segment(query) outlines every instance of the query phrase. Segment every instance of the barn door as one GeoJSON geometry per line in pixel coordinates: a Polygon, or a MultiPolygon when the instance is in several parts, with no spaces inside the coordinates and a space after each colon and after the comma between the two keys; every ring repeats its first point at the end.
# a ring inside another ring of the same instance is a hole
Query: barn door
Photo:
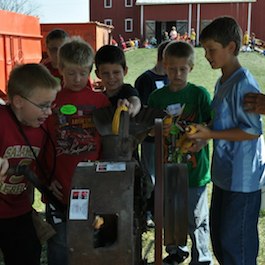
{"type": "Polygon", "coordinates": [[[177,29],[178,30],[176,31],[182,35],[184,35],[185,32],[188,32],[188,21],[186,20],[178,20],[176,25],[177,29]]]}
{"type": "Polygon", "coordinates": [[[153,20],[147,20],[145,26],[146,30],[145,28],[145,35],[148,40],[150,40],[151,37],[155,37],[156,35],[156,22],[153,20]]]}

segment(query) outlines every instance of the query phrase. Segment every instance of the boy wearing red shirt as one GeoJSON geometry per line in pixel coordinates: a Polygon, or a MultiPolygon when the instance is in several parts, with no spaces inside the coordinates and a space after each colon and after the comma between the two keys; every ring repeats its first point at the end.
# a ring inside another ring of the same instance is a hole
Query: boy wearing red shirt
{"type": "Polygon", "coordinates": [[[0,248],[3,253],[5,265],[18,265],[22,264],[33,265],[40,265],[41,246],[34,227],[32,219],[32,187],[24,176],[16,173],[15,169],[20,165],[28,165],[32,166],[37,159],[46,139],[46,131],[43,124],[47,117],[52,113],[51,108],[57,92],[60,88],[57,81],[49,72],[45,67],[39,64],[24,64],[13,69],[9,77],[7,94],[9,99],[9,104],[5,105],[0,105],[0,118],[1,122],[0,131],[0,248]]]}
{"type": "MultiPolygon", "coordinates": [[[[108,106],[109,102],[108,98],[100,92],[94,92],[87,81],[90,75],[94,59],[94,52],[90,45],[79,37],[74,37],[60,47],[58,55],[59,69],[63,77],[63,88],[58,95],[56,99],[56,106],[54,113],[48,121],[48,129],[55,144],[56,154],[56,163],[54,166],[53,155],[54,150],[51,146],[47,146],[47,153],[46,160],[49,169],[54,168],[54,177],[51,183],[51,190],[67,207],[73,173],[78,163],[82,161],[93,160],[99,159],[100,147],[100,136],[92,120],[92,111],[96,109],[108,106]]],[[[68,250],[66,242],[66,214],[59,215],[47,204],[47,219],[53,226],[57,233],[55,236],[48,241],[48,265],[62,264],[67,265],[67,260],[68,250]]]]}
{"type": "Polygon", "coordinates": [[[48,58],[43,63],[48,69],[53,76],[57,78],[61,82],[63,78],[58,68],[58,51],[60,47],[68,38],[68,34],[62,29],[55,29],[51,31],[50,31],[47,36],[45,42],[46,42],[46,46],[48,58]]]}

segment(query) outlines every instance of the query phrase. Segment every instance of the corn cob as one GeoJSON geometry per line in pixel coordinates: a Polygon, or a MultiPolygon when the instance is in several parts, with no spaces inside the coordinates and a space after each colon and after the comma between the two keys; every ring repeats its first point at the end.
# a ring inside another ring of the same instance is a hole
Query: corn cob
{"type": "Polygon", "coordinates": [[[118,135],[119,134],[120,118],[121,111],[128,111],[128,107],[124,106],[126,105],[122,105],[118,107],[117,107],[114,114],[112,122],[112,132],[114,135],[118,135]]]}

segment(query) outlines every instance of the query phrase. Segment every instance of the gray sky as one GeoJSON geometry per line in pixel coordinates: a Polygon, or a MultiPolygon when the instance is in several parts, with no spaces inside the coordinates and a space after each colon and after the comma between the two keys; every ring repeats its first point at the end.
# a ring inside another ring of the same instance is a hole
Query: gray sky
{"type": "Polygon", "coordinates": [[[40,23],[56,23],[77,22],[89,22],[89,10],[88,12],[89,4],[89,0],[29,0],[38,8],[35,12],[40,19],[40,23]]]}

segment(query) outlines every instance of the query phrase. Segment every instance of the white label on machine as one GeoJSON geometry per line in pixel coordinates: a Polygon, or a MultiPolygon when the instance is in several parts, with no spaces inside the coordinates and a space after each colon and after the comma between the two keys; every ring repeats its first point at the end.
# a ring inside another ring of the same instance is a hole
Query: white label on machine
{"type": "Polygon", "coordinates": [[[69,217],[70,220],[87,220],[88,218],[88,212],[89,198],[90,190],[88,189],[72,189],[71,192],[70,202],[69,217]]]}
{"type": "Polygon", "coordinates": [[[94,162],[86,161],[88,162],[79,162],[77,166],[80,167],[84,167],[93,166],[94,164],[94,162]]]}
{"type": "Polygon", "coordinates": [[[126,169],[126,163],[124,162],[99,162],[98,164],[97,162],[96,172],[102,172],[119,171],[125,171],[126,169]]]}

